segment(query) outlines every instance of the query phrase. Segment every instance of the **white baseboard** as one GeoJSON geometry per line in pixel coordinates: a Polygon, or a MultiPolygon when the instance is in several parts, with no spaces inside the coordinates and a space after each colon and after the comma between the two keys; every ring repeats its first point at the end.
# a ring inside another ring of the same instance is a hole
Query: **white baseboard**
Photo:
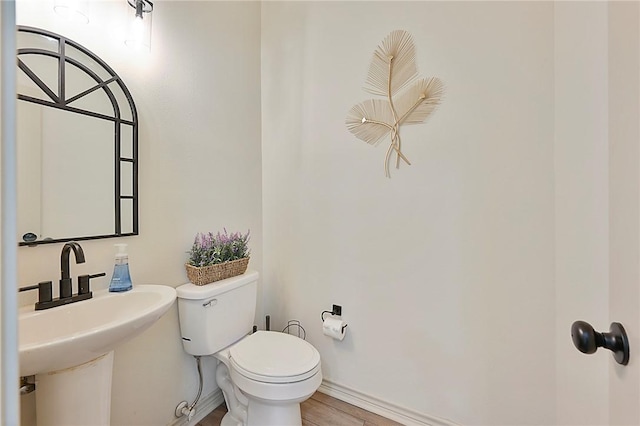
{"type": "Polygon", "coordinates": [[[187,418],[188,417],[184,416],[175,419],[166,425],[169,426],[191,426],[195,425],[225,401],[221,389],[217,389],[201,399],[195,407],[196,412],[190,422],[187,418]]]}
{"type": "MultiPolygon", "coordinates": [[[[408,426],[460,426],[451,421],[433,416],[422,414],[414,411],[379,399],[328,380],[324,379],[318,390],[319,391],[340,400],[408,426]]],[[[185,416],[175,419],[166,426],[191,426],[195,425],[207,415],[224,402],[224,397],[220,389],[216,389],[215,391],[200,400],[196,407],[196,413],[190,422],[185,416]]]]}
{"type": "Polygon", "coordinates": [[[451,421],[433,416],[425,415],[397,405],[383,401],[375,397],[360,392],[328,380],[324,379],[318,390],[318,391],[358,407],[408,426],[460,426],[451,421]]]}

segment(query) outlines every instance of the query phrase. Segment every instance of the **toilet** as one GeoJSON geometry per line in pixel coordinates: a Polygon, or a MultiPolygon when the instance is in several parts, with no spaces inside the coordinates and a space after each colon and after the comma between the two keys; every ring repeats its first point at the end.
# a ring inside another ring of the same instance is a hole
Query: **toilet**
{"type": "Polygon", "coordinates": [[[195,356],[214,356],[217,360],[216,381],[223,393],[228,411],[222,421],[221,426],[301,426],[300,403],[310,397],[320,386],[322,379],[319,353],[311,344],[295,336],[279,332],[259,331],[252,334],[257,296],[258,273],[253,271],[245,274],[202,286],[189,283],[177,287],[179,318],[183,346],[186,352],[195,356]]]}

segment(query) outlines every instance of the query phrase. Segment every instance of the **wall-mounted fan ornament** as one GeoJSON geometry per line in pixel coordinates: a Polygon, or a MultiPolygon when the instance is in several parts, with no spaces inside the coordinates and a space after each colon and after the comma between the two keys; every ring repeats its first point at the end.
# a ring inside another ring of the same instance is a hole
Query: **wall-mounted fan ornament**
{"type": "Polygon", "coordinates": [[[415,58],[415,49],[412,37],[407,31],[397,30],[390,33],[375,51],[370,66],[364,90],[374,95],[382,96],[386,99],[369,99],[351,108],[346,119],[347,128],[358,138],[376,147],[388,134],[390,138],[390,145],[385,156],[384,167],[386,177],[390,177],[389,163],[393,153],[396,153],[396,168],[399,168],[402,159],[407,165],[411,164],[402,152],[399,129],[402,124],[418,124],[424,122],[440,103],[443,92],[442,82],[437,78],[419,78],[415,58]]]}

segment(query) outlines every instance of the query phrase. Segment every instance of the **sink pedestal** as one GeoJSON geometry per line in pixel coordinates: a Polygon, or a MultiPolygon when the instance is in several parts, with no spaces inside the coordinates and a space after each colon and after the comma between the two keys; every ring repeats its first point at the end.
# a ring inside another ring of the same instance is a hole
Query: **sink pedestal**
{"type": "Polygon", "coordinates": [[[160,319],[175,302],[176,292],[174,288],[162,285],[138,285],[131,290],[121,293],[112,293],[106,289],[94,291],[93,298],[76,303],[72,303],[45,310],[35,310],[34,305],[21,308],[19,316],[19,335],[20,377],[36,375],[36,412],[38,425],[76,426],[107,426],[110,422],[111,391],[114,348],[139,335],[160,319]]]}
{"type": "Polygon", "coordinates": [[[113,362],[113,350],[103,356],[78,366],[49,373],[36,375],[36,413],[38,426],[76,426],[108,426],[110,422],[111,390],[113,362]]]}

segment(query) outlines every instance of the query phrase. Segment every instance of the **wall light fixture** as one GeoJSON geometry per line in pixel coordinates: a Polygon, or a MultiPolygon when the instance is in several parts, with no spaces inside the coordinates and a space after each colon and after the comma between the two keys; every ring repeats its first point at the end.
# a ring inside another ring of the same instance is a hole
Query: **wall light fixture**
{"type": "Polygon", "coordinates": [[[153,3],[148,0],[127,0],[128,4],[136,11],[133,15],[128,8],[127,29],[125,39],[125,44],[129,47],[138,50],[150,50],[151,30],[153,3]]]}

